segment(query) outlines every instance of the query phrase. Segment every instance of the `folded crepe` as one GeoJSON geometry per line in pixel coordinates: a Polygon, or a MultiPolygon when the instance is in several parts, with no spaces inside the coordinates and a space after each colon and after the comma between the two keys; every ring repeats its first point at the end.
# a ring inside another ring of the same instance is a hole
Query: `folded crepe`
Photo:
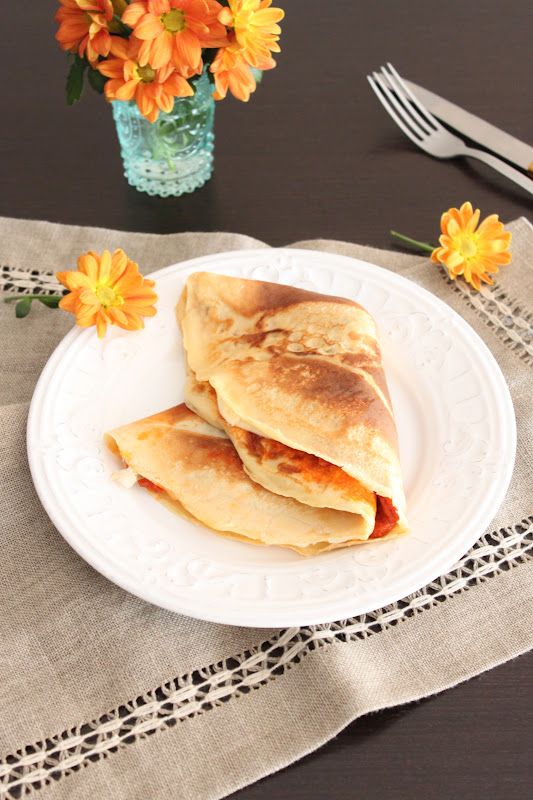
{"type": "Polygon", "coordinates": [[[137,482],[168,507],[187,519],[197,521],[226,536],[260,544],[288,546],[304,555],[311,555],[357,543],[367,538],[365,522],[362,516],[349,512],[311,506],[269,491],[248,476],[231,441],[219,427],[214,427],[182,404],[141,420],[116,428],[105,435],[106,445],[126,462],[127,470],[137,482]]]}
{"type": "Polygon", "coordinates": [[[295,450],[279,442],[263,437],[227,423],[219,412],[215,392],[208,382],[199,382],[188,368],[185,389],[185,401],[187,406],[212,425],[226,432],[233,444],[249,477],[274,493],[293,498],[303,503],[317,507],[345,510],[363,516],[365,539],[373,532],[375,526],[376,508],[376,495],[364,488],[361,484],[338,467],[310,454],[295,450]]]}
{"type": "Polygon", "coordinates": [[[275,494],[298,500],[301,504],[351,513],[358,525],[358,533],[348,543],[407,532],[407,524],[396,428],[385,376],[375,322],[365,309],[349,299],[332,297],[287,286],[208,273],[191,274],[176,307],[187,357],[186,404],[230,437],[242,461],[244,470],[254,481],[275,494]]]}

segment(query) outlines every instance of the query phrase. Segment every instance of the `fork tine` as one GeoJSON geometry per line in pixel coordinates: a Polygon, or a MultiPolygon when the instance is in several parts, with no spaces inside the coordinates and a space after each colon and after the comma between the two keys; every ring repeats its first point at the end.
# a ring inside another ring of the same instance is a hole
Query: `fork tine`
{"type": "Polygon", "coordinates": [[[411,110],[406,101],[401,95],[397,95],[389,86],[382,74],[374,72],[373,75],[383,93],[388,99],[391,104],[395,109],[404,122],[413,132],[417,138],[417,144],[431,132],[427,130],[427,126],[420,125],[411,112],[411,110]]]}
{"type": "MultiPolygon", "coordinates": [[[[441,130],[445,130],[439,122],[418,99],[405,83],[397,71],[391,63],[387,61],[387,67],[390,73],[390,75],[386,73],[389,80],[391,74],[400,88],[402,94],[413,104],[412,113],[416,113],[417,112],[424,117],[426,121],[432,125],[434,129],[441,130]]],[[[385,68],[381,69],[385,72],[385,68]]]]}
{"type": "Polygon", "coordinates": [[[393,95],[397,100],[410,120],[412,119],[427,136],[436,130],[436,125],[432,125],[426,116],[422,116],[418,109],[412,102],[410,97],[406,95],[402,86],[401,81],[396,79],[396,74],[387,72],[387,67],[381,66],[381,73],[382,77],[389,88],[394,93],[393,95]]]}
{"type": "Polygon", "coordinates": [[[383,84],[378,74],[374,72],[373,76],[366,76],[376,95],[386,110],[403,132],[416,144],[420,146],[421,139],[415,135],[414,131],[408,127],[403,118],[398,114],[388,98],[392,99],[392,95],[388,89],[383,84]]]}

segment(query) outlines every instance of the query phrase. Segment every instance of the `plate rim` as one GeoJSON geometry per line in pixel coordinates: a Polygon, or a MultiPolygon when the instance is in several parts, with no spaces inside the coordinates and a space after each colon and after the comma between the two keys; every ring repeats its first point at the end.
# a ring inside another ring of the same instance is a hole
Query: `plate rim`
{"type": "Polygon", "coordinates": [[[479,538],[501,506],[513,475],[517,442],[516,420],[510,391],[502,371],[496,359],[481,337],[462,316],[443,300],[405,276],[357,257],[309,248],[274,247],[259,247],[208,254],[172,264],[146,275],[156,281],[169,274],[193,271],[196,264],[208,265],[221,259],[245,258],[249,256],[294,254],[307,257],[324,257],[335,260],[349,275],[355,265],[385,278],[388,286],[406,287],[409,292],[424,298],[432,308],[439,309],[475,341],[476,347],[490,363],[492,376],[499,381],[500,401],[505,410],[505,424],[509,441],[509,457],[499,475],[498,491],[492,491],[493,502],[489,503],[476,527],[477,535],[465,546],[464,542],[453,551],[453,559],[450,551],[445,563],[439,562],[437,552],[430,563],[438,562],[421,583],[406,592],[403,588],[391,592],[385,603],[352,612],[321,615],[300,613],[292,610],[280,619],[276,609],[270,618],[266,612],[263,619],[248,618],[246,613],[237,619],[217,613],[216,603],[207,612],[205,604],[201,610],[192,609],[179,598],[177,603],[166,603],[156,599],[148,587],[114,574],[111,565],[95,556],[96,552],[85,546],[85,541],[80,542],[70,530],[65,531],[55,507],[46,493],[40,490],[41,472],[45,471],[44,464],[40,464],[32,444],[36,441],[38,408],[46,401],[46,387],[48,379],[63,356],[76,341],[89,335],[91,331],[74,326],[61,340],[49,357],[38,378],[30,404],[27,425],[27,453],[32,479],[40,501],[58,532],[78,554],[97,571],[109,580],[135,596],[162,608],[209,622],[259,628],[276,628],[330,623],[342,618],[349,618],[383,608],[424,587],[440,576],[446,574],[479,538]]]}

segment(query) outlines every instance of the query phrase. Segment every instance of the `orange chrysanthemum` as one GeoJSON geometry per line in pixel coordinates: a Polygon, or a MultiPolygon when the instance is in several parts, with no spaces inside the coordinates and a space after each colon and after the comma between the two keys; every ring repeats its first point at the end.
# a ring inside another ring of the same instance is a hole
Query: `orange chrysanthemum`
{"type": "Polygon", "coordinates": [[[191,72],[201,73],[202,67],[202,47],[218,47],[226,43],[226,29],[217,19],[222,7],[216,0],[138,0],[129,5],[122,17],[122,21],[133,28],[132,36],[141,40],[139,59],[141,65],[151,64],[154,69],[162,68],[171,63],[178,72],[187,75],[191,72]]]}
{"type": "Polygon", "coordinates": [[[451,208],[441,216],[441,227],[440,246],[431,253],[431,260],[435,263],[443,263],[449,271],[450,278],[454,279],[459,275],[464,275],[465,280],[478,290],[482,287],[480,281],[490,284],[494,284],[488,273],[497,273],[500,266],[507,264],[512,260],[508,249],[512,234],[503,230],[503,225],[498,219],[498,215],[493,214],[485,218],[476,230],[480,214],[479,210],[473,211],[471,203],[466,201],[459,209],[451,208]]]}
{"type": "Polygon", "coordinates": [[[125,40],[115,36],[112,45],[112,53],[115,57],[100,62],[97,66],[99,72],[111,79],[106,82],[104,89],[108,103],[115,100],[128,101],[135,99],[140,112],[150,122],[156,122],[160,109],[167,113],[173,109],[175,97],[192,96],[194,92],[187,80],[181,75],[175,72],[171,63],[160,69],[155,69],[149,64],[141,66],[139,58],[140,41],[133,39],[125,40]]]}
{"type": "Polygon", "coordinates": [[[283,19],[284,11],[279,8],[270,8],[272,0],[228,0],[230,6],[221,10],[218,19],[228,27],[234,29],[236,40],[243,57],[250,65],[259,69],[266,69],[262,65],[270,56],[270,52],[280,52],[278,42],[281,29],[277,23],[283,19]]]}
{"type": "Polygon", "coordinates": [[[154,305],[158,298],[151,288],[155,286],[155,281],[144,278],[138,271],[138,265],[130,260],[122,250],[118,248],[112,256],[106,249],[101,256],[91,251],[77,259],[78,271],[66,271],[57,273],[56,277],[71,292],[62,298],[59,307],[76,315],[78,325],[84,328],[96,325],[99,339],[104,336],[108,324],[117,325],[126,330],[138,330],[144,327],[143,316],[154,316],[157,312],[154,305]]]}
{"type": "MultiPolygon", "coordinates": [[[[215,85],[214,99],[219,100],[225,98],[228,90],[237,98],[245,102],[249,100],[250,94],[256,90],[256,81],[248,63],[245,59],[238,45],[219,49],[210,69],[214,75],[215,85]]],[[[263,61],[263,70],[275,66],[273,59],[263,61]]]]}
{"type": "Polygon", "coordinates": [[[99,56],[106,57],[110,51],[111,41],[110,31],[116,32],[113,20],[113,5],[112,0],[58,0],[62,4],[56,13],[55,18],[60,24],[56,37],[62,49],[75,53],[77,51],[82,58],[85,54],[92,65],[97,63],[99,56]]]}

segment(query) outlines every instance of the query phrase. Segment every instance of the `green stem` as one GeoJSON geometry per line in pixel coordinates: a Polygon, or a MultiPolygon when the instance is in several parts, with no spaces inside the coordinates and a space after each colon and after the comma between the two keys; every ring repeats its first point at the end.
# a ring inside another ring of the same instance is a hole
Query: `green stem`
{"type": "Polygon", "coordinates": [[[115,27],[119,30],[112,30],[112,33],[128,36],[131,33],[132,29],[131,27],[122,22],[121,18],[116,12],[113,16],[112,20],[115,24],[115,27]]]}
{"type": "Polygon", "coordinates": [[[435,249],[435,245],[428,243],[421,242],[408,237],[395,231],[391,230],[390,233],[397,238],[406,243],[416,247],[422,250],[427,252],[431,252],[435,249]]]}
{"type": "Polygon", "coordinates": [[[53,301],[57,300],[58,302],[62,299],[63,295],[43,295],[45,294],[24,295],[16,295],[3,298],[5,303],[13,302],[18,300],[31,299],[31,300],[36,299],[41,300],[44,298],[49,301],[53,301]]]}

